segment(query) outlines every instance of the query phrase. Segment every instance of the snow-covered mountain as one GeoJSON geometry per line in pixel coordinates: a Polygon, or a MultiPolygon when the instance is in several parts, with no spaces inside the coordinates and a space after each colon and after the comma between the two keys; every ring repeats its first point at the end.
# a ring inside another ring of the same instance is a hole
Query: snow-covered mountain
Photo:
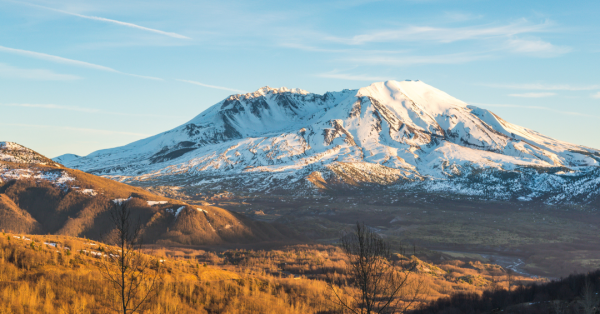
{"type": "Polygon", "coordinates": [[[548,202],[587,202],[598,196],[600,189],[600,151],[550,138],[532,130],[509,123],[490,111],[470,105],[420,81],[386,81],[355,90],[346,90],[319,95],[296,89],[264,87],[252,93],[233,95],[211,107],[185,124],[166,132],[121,147],[97,151],[83,158],[69,154],[53,159],[70,167],[132,183],[150,180],[206,188],[234,188],[238,190],[259,191],[278,189],[300,192],[316,188],[389,185],[404,189],[423,189],[475,195],[492,198],[529,200],[541,197],[548,202]]]}

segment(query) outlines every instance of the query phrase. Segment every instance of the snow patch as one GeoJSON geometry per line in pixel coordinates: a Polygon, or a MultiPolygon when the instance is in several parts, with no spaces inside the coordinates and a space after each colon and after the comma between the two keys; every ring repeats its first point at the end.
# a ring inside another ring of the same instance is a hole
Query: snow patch
{"type": "Polygon", "coordinates": [[[166,204],[169,202],[167,201],[147,201],[147,203],[149,206],[153,206],[159,204],[161,205],[166,204]]]}

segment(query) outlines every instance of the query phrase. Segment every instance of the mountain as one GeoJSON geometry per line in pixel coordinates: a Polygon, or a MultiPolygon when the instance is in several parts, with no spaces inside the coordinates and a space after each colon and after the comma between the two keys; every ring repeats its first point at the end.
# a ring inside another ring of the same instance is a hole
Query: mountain
{"type": "Polygon", "coordinates": [[[133,184],[155,184],[167,182],[171,185],[194,186],[200,189],[231,189],[250,192],[276,191],[301,194],[320,189],[355,189],[384,185],[393,188],[455,193],[495,199],[541,200],[548,203],[582,203],[594,201],[600,193],[600,150],[552,139],[532,130],[509,123],[490,111],[470,105],[420,81],[386,81],[355,90],[346,90],[319,95],[298,89],[264,87],[252,93],[232,95],[179,127],[125,146],[97,151],[85,157],[66,155],[53,159],[70,167],[133,184]]]}
{"type": "Polygon", "coordinates": [[[19,144],[8,142],[0,142],[0,229],[10,232],[67,235],[100,240],[103,234],[109,233],[111,227],[107,210],[112,202],[128,202],[142,223],[145,240],[152,243],[210,244],[255,242],[275,239],[280,240],[289,238],[289,232],[278,229],[278,225],[252,221],[242,216],[218,207],[193,205],[154,194],[139,187],[135,187],[80,171],[67,168],[19,144]]]}

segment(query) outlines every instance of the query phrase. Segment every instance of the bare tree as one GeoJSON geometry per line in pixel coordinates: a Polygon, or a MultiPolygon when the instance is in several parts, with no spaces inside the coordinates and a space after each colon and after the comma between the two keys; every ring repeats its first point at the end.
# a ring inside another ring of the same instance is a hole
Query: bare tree
{"type": "Polygon", "coordinates": [[[550,302],[555,314],[565,314],[567,313],[568,305],[567,303],[560,300],[555,300],[550,302]]]}
{"type": "Polygon", "coordinates": [[[579,304],[583,310],[583,314],[595,314],[598,310],[599,298],[595,291],[591,282],[590,282],[589,275],[585,277],[584,286],[579,304]]]}
{"type": "Polygon", "coordinates": [[[513,284],[514,282],[514,275],[515,277],[514,270],[509,268],[508,268],[506,272],[507,274],[508,290],[510,293],[513,284]]]}
{"type": "Polygon", "coordinates": [[[353,232],[344,235],[341,239],[341,246],[348,258],[346,271],[352,285],[360,290],[360,295],[354,299],[353,303],[341,297],[340,293],[336,288],[333,280],[328,280],[329,285],[339,305],[355,314],[390,313],[404,313],[422,292],[422,281],[416,280],[409,280],[410,274],[416,269],[416,265],[412,264],[395,265],[390,259],[391,254],[389,245],[377,234],[363,224],[357,223],[356,228],[353,232]]]}
{"type": "Polygon", "coordinates": [[[106,258],[101,269],[102,274],[114,289],[118,297],[116,311],[125,314],[138,312],[157,287],[160,263],[143,254],[141,250],[143,241],[141,233],[142,224],[139,219],[134,219],[131,207],[125,202],[111,203],[109,214],[112,230],[111,236],[106,240],[115,247],[107,246],[105,250],[106,258]],[[152,265],[156,265],[156,269],[152,270],[152,265]]]}

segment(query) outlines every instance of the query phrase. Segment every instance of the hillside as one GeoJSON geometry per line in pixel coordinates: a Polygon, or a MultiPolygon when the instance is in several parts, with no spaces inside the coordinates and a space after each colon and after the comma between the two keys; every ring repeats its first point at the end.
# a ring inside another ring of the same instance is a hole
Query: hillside
{"type": "Polygon", "coordinates": [[[46,157],[28,148],[13,142],[0,142],[0,161],[8,162],[46,165],[60,168],[61,165],[46,157]]]}
{"type": "MultiPolygon", "coordinates": [[[[324,280],[327,272],[335,272],[335,276],[346,283],[340,286],[342,295],[355,295],[358,291],[349,284],[344,255],[338,247],[319,245],[296,245],[268,251],[230,250],[218,253],[207,251],[173,247],[169,249],[145,250],[145,257],[156,261],[148,271],[152,273],[158,271],[160,275],[158,289],[150,298],[145,313],[271,313],[326,314],[341,313],[334,303],[334,297],[324,280]]],[[[31,235],[3,233],[0,241],[0,313],[113,313],[110,309],[114,300],[111,286],[102,276],[102,252],[108,248],[105,244],[80,238],[50,235],[31,235]]],[[[459,291],[476,294],[492,288],[503,290],[508,287],[506,270],[497,265],[449,260],[441,264],[433,264],[421,260],[416,256],[406,257],[397,254],[395,258],[407,260],[418,269],[409,278],[410,282],[421,282],[428,288],[423,290],[414,306],[450,296],[459,291]]],[[[529,284],[544,281],[515,275],[513,283],[529,284]]],[[[406,290],[416,289],[410,284],[406,290]]]]}
{"type": "Polygon", "coordinates": [[[9,147],[19,147],[19,150],[3,151],[5,161],[0,161],[0,229],[7,231],[75,236],[83,236],[93,239],[100,239],[102,235],[108,233],[110,229],[106,210],[113,200],[126,200],[142,218],[146,241],[153,243],[215,244],[222,243],[244,243],[253,241],[280,240],[288,239],[290,234],[277,225],[252,221],[242,216],[214,206],[195,206],[176,200],[160,196],[143,189],[61,166],[38,154],[23,157],[22,152],[33,152],[12,142],[9,147]],[[14,156],[9,154],[16,152],[20,153],[14,156]]]}
{"type": "Polygon", "coordinates": [[[528,201],[541,200],[547,203],[590,203],[600,195],[600,150],[552,139],[532,130],[509,123],[488,110],[467,104],[420,81],[386,81],[355,90],[346,90],[319,95],[296,89],[264,87],[253,93],[233,95],[211,107],[188,122],[172,130],[120,147],[98,151],[82,158],[69,154],[53,159],[70,167],[137,185],[160,185],[166,182],[198,189],[235,190],[249,193],[271,191],[307,195],[317,190],[350,189],[384,185],[403,190],[439,191],[495,199],[528,201]]]}

